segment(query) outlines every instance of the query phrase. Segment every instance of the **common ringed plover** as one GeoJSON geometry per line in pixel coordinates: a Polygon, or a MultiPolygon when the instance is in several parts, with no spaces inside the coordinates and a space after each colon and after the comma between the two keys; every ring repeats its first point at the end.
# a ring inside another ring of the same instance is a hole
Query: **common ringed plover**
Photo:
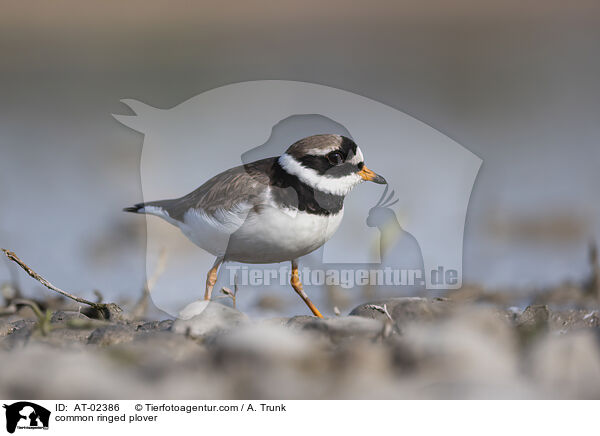
{"type": "Polygon", "coordinates": [[[273,263],[292,261],[291,285],[316,317],[322,318],[321,314],[303,290],[298,271],[298,258],[316,250],[332,237],[342,221],[344,198],[355,186],[364,181],[386,184],[385,179],[365,166],[362,152],[353,140],[339,135],[324,134],[306,137],[291,145],[284,154],[235,167],[216,175],[194,191],[178,199],[162,200],[137,204],[124,210],[128,212],[156,215],[176,226],[195,244],[214,255],[216,259],[207,276],[204,300],[210,300],[219,267],[225,261],[248,263],[273,263]]]}

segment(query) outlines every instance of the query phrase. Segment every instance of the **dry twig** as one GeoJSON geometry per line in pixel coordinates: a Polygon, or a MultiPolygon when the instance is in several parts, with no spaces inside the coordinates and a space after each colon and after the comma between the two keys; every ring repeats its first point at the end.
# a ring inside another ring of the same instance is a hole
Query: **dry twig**
{"type": "Polygon", "coordinates": [[[382,306],[377,305],[373,304],[367,304],[366,307],[379,312],[385,315],[391,322],[395,322],[394,321],[389,312],[387,308],[387,303],[382,306]]]}
{"type": "Polygon", "coordinates": [[[387,339],[392,333],[395,329],[398,333],[400,332],[395,325],[394,321],[387,308],[387,303],[382,306],[372,304],[366,305],[366,307],[379,312],[386,315],[387,319],[385,321],[380,335],[382,339],[387,339]]]}
{"type": "Polygon", "coordinates": [[[234,278],[234,288],[233,292],[231,289],[224,287],[219,291],[225,295],[217,297],[218,298],[229,298],[232,300],[232,304],[233,308],[236,308],[236,301],[238,290],[238,278],[237,273],[234,278]]]}
{"type": "Polygon", "coordinates": [[[112,303],[105,304],[101,303],[95,303],[65,291],[55,286],[43,277],[37,273],[21,260],[15,253],[3,248],[2,247],[2,252],[11,260],[18,264],[28,275],[36,280],[47,288],[56,292],[76,302],[88,305],[100,312],[105,318],[111,318],[116,316],[123,311],[116,304],[112,303]]]}

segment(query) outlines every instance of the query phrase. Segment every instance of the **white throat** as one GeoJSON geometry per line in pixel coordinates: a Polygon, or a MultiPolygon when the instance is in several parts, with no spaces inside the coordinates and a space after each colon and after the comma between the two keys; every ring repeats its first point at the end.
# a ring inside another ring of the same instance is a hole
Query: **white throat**
{"type": "Polygon", "coordinates": [[[357,185],[364,181],[359,175],[355,173],[340,177],[334,177],[320,174],[312,168],[307,168],[294,159],[291,155],[285,153],[280,156],[278,161],[281,166],[287,173],[295,176],[309,186],[316,190],[335,195],[345,196],[357,185]]]}

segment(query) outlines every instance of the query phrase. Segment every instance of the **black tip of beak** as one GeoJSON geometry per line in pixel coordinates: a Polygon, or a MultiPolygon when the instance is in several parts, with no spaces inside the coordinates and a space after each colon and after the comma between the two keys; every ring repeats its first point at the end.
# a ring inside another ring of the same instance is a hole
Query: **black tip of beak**
{"type": "Polygon", "coordinates": [[[375,179],[374,177],[371,181],[378,184],[387,184],[387,182],[383,176],[376,174],[375,179]]]}

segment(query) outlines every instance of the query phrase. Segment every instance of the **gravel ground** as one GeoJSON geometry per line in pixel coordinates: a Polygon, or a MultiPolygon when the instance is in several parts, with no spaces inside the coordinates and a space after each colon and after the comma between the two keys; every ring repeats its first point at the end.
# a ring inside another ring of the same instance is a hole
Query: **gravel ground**
{"type": "Polygon", "coordinates": [[[130,319],[126,313],[114,315],[110,321],[91,318],[80,312],[61,309],[60,301],[42,317],[23,304],[15,313],[0,317],[0,357],[3,369],[0,373],[0,396],[6,398],[51,399],[122,399],[145,398],[190,399],[252,399],[523,398],[600,398],[600,365],[599,318],[596,300],[588,296],[573,299],[579,308],[555,308],[552,297],[562,292],[545,292],[547,302],[537,302],[522,310],[493,300],[489,296],[463,290],[446,298],[396,298],[359,305],[347,315],[320,320],[310,316],[264,319],[252,319],[233,308],[216,302],[197,302],[188,308],[187,319],[146,321],[130,319]]]}

